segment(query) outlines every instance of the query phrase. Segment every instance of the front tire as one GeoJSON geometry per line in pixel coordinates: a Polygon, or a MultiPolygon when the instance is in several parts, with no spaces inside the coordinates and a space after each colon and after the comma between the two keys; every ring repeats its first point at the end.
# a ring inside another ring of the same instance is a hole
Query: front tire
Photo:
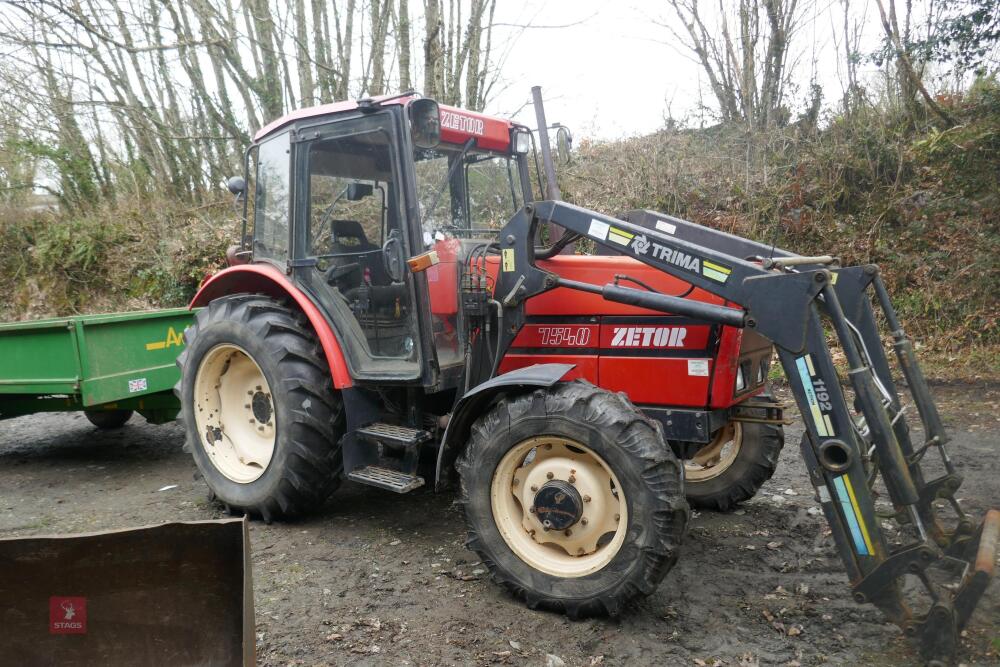
{"type": "Polygon", "coordinates": [[[470,441],[457,465],[461,478],[462,498],[468,529],[468,545],[490,569],[495,580],[533,608],[540,607],[565,613],[574,618],[602,614],[616,615],[631,599],[652,593],[675,562],[689,513],[684,497],[681,465],[654,424],[646,418],[621,394],[613,394],[580,380],[503,399],[472,425],[470,441]]]}
{"type": "Polygon", "coordinates": [[[781,425],[762,423],[732,421],[714,435],[713,440],[698,451],[693,459],[685,461],[685,478],[687,498],[693,508],[721,511],[729,511],[755,495],[764,483],[772,477],[777,467],[780,453],[784,443],[784,433],[781,425]]]}
{"type": "Polygon", "coordinates": [[[342,404],[334,390],[322,352],[307,325],[292,310],[265,296],[239,295],[217,299],[197,313],[194,324],[185,332],[186,347],[177,360],[183,372],[178,389],[188,448],[211,491],[231,512],[249,512],[266,520],[296,516],[321,505],[339,484],[343,466],[339,441],[343,433],[342,404]]]}

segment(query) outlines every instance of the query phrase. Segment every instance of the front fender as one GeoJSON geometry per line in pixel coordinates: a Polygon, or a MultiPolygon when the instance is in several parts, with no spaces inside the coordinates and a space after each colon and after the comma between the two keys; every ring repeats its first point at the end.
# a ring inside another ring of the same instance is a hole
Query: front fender
{"type": "Polygon", "coordinates": [[[452,413],[438,452],[435,479],[435,490],[440,490],[446,486],[450,470],[467,442],[472,424],[485,410],[498,394],[503,393],[509,389],[548,388],[563,378],[576,364],[566,364],[550,363],[532,365],[499,375],[473,388],[458,401],[452,413]]]}
{"type": "Polygon", "coordinates": [[[258,263],[235,266],[222,270],[204,281],[188,308],[202,307],[217,298],[240,293],[260,293],[278,299],[291,299],[308,320],[320,343],[329,366],[333,385],[337,390],[351,387],[353,383],[342,349],[326,318],[313,302],[283,273],[271,265],[258,263]]]}

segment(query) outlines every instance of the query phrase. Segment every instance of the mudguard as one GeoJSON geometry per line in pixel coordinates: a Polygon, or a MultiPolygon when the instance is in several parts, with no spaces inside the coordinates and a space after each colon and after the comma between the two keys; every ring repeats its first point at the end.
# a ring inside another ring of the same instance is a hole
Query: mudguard
{"type": "Polygon", "coordinates": [[[213,275],[204,282],[190,304],[190,308],[202,307],[217,298],[240,293],[260,293],[276,298],[290,298],[308,319],[322,347],[329,366],[333,385],[337,389],[352,387],[353,382],[341,347],[331,327],[320,310],[289,278],[272,265],[257,263],[230,267],[213,275]]]}
{"type": "Polygon", "coordinates": [[[435,490],[440,490],[447,485],[450,470],[467,442],[472,423],[480,416],[496,395],[510,388],[549,387],[562,379],[576,364],[549,363],[532,365],[499,375],[473,388],[458,401],[452,413],[438,452],[435,479],[435,490]]]}

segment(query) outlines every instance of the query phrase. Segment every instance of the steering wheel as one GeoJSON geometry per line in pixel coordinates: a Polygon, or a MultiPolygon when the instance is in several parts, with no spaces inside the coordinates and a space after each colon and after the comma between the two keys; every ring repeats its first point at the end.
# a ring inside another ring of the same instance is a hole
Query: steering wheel
{"type": "Polygon", "coordinates": [[[399,230],[394,229],[389,233],[388,237],[382,247],[382,255],[384,267],[387,275],[393,283],[397,283],[402,282],[404,275],[404,262],[402,240],[399,230]]]}

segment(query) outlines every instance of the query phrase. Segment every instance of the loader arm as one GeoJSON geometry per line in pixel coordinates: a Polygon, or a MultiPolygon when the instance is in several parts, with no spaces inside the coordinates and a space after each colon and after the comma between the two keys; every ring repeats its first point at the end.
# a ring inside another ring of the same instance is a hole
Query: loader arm
{"type": "Polygon", "coordinates": [[[623,221],[556,200],[530,203],[501,230],[499,237],[500,271],[492,294],[502,310],[497,356],[502,357],[524,324],[526,300],[557,287],[601,294],[605,299],[728,325],[752,328],[773,342],[807,428],[800,450],[851,583],[855,601],[873,603],[915,640],[926,660],[950,660],[961,632],[992,575],[1000,529],[1000,511],[991,510],[977,528],[953,495],[962,482],[945,450],[948,439],[910,343],[900,325],[876,265],[840,268],[834,256],[803,257],[685,221],[645,211],[631,212],[623,221]],[[569,280],[535,266],[535,257],[547,251],[533,247],[537,228],[543,221],[558,225],[568,233],[614,249],[724,299],[727,305],[710,304],[612,284],[597,285],[569,280]],[[870,289],[892,332],[897,360],[916,404],[927,440],[915,447],[879,334],[870,289]],[[845,355],[856,414],[852,414],[827,343],[827,329],[833,332],[845,355]],[[944,462],[945,475],[926,480],[921,460],[933,448],[944,462]],[[925,601],[916,612],[903,597],[904,576],[914,577],[925,601]],[[882,528],[882,518],[895,519],[901,526],[902,543],[891,542],[882,528]],[[888,498],[893,508],[891,518],[876,513],[875,497],[888,498]],[[954,515],[946,525],[933,502],[944,498],[954,515]]]}

